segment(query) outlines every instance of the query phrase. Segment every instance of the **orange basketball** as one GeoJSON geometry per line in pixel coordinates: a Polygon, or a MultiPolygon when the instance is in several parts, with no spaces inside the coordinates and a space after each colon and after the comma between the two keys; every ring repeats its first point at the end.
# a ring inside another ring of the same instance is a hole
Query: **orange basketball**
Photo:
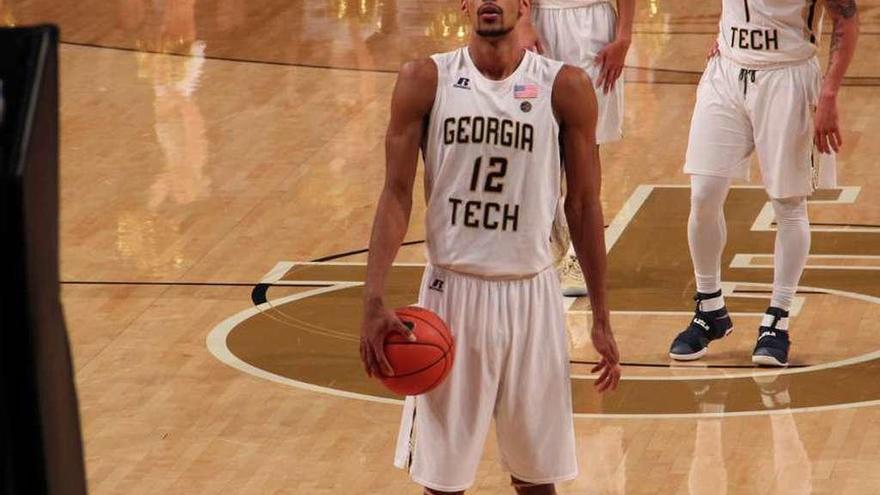
{"type": "Polygon", "coordinates": [[[434,389],[445,379],[452,367],[454,355],[454,340],[444,321],[432,311],[413,306],[398,309],[394,311],[404,324],[413,329],[417,341],[411,342],[403,335],[396,333],[389,334],[385,339],[384,352],[395,373],[392,377],[379,377],[383,384],[392,391],[404,395],[419,395],[434,389]]]}

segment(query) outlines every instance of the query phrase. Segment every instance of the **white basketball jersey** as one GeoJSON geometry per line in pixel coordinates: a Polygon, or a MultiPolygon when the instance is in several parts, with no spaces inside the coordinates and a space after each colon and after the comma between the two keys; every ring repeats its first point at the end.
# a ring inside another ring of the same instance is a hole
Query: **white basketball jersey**
{"type": "Polygon", "coordinates": [[[538,273],[552,264],[549,237],[560,194],[560,169],[559,128],[552,109],[551,92],[561,63],[527,51],[517,69],[506,79],[499,81],[489,80],[476,68],[466,48],[431,56],[438,68],[438,84],[423,151],[425,164],[425,186],[428,205],[426,215],[426,243],[431,264],[459,272],[494,278],[518,278],[538,273]]]}
{"type": "Polygon", "coordinates": [[[794,64],[808,60],[816,55],[816,46],[821,29],[821,15],[817,0],[723,0],[718,43],[722,55],[747,68],[769,68],[794,64]]]}
{"type": "Polygon", "coordinates": [[[584,7],[600,3],[610,3],[611,0],[532,0],[532,6],[538,8],[575,8],[584,7]]]}

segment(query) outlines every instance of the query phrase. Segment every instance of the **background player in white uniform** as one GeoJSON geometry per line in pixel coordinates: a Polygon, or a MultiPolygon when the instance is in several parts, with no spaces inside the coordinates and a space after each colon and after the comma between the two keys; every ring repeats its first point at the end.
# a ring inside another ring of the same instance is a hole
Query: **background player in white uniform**
{"type": "Polygon", "coordinates": [[[688,328],[679,334],[671,344],[670,357],[680,360],[698,359],[706,353],[708,343],[729,333],[733,329],[721,292],[720,264],[726,236],[723,207],[732,179],[746,177],[751,153],[757,151],[764,185],[776,214],[777,232],[774,256],[774,281],[771,303],[760,326],[752,360],[760,365],[785,366],[789,361],[788,313],[809,253],[810,235],[806,199],[816,187],[833,187],[835,180],[833,157],[843,143],[838,125],[836,97],[854,53],[859,30],[855,0],[825,0],[825,6],[833,21],[830,64],[823,80],[816,56],[816,42],[821,29],[820,5],[814,0],[724,0],[719,36],[698,89],[684,171],[691,175],[691,211],[687,233],[696,277],[696,313],[688,328]],[[814,145],[822,155],[814,155],[814,145]]]}
{"type": "MultiPolygon", "coordinates": [[[[521,45],[556,60],[582,68],[590,77],[596,90],[598,106],[597,145],[618,141],[622,138],[624,102],[624,90],[622,76],[626,57],[631,41],[635,4],[635,0],[616,0],[617,10],[612,6],[612,0],[530,0],[531,14],[523,17],[517,29],[521,45]]],[[[555,226],[553,238],[562,282],[564,296],[583,296],[587,294],[584,278],[571,245],[563,212],[560,210],[555,226]]]]}
{"type": "Polygon", "coordinates": [[[394,464],[409,468],[411,477],[430,493],[460,493],[473,483],[490,423],[494,417],[502,462],[519,494],[555,493],[553,483],[577,476],[567,343],[563,306],[549,244],[549,234],[559,199],[561,148],[564,152],[569,188],[566,209],[574,243],[589,277],[594,315],[592,337],[601,358],[596,385],[600,392],[615,388],[619,379],[618,354],[609,323],[605,283],[606,261],[600,193],[601,173],[595,146],[596,102],[584,72],[519,48],[511,32],[526,5],[518,0],[468,0],[464,6],[473,26],[468,47],[404,65],[393,95],[386,145],[387,175],[377,210],[369,252],[361,351],[368,374],[393,374],[384,356],[382,343],[388,333],[408,331],[382,301],[386,277],[408,227],[419,148],[425,158],[426,222],[428,259],[418,304],[437,312],[448,324],[456,340],[454,365],[446,381],[431,392],[406,400],[394,464]]]}

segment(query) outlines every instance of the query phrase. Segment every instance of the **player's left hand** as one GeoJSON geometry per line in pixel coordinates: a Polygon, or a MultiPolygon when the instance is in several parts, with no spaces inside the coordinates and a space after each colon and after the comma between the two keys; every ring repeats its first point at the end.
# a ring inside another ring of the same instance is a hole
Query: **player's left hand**
{"type": "Polygon", "coordinates": [[[819,151],[826,154],[834,153],[838,153],[843,143],[839,127],[836,95],[824,94],[820,97],[814,119],[815,134],[814,142],[819,151]]]}
{"type": "Polygon", "coordinates": [[[629,40],[615,40],[601,49],[595,59],[596,63],[600,64],[601,70],[596,86],[602,89],[606,94],[613,90],[617,81],[622,74],[624,67],[626,57],[630,44],[629,40]]]}
{"type": "Polygon", "coordinates": [[[542,55],[544,52],[543,46],[537,31],[531,22],[521,22],[516,29],[516,36],[517,42],[521,48],[535,52],[542,55]]]}
{"type": "Polygon", "coordinates": [[[621,373],[619,365],[619,354],[615,340],[609,324],[598,320],[594,320],[591,333],[591,337],[594,347],[600,356],[600,360],[598,364],[592,368],[591,373],[600,373],[594,384],[598,392],[612,391],[616,389],[620,379],[621,373]]]}

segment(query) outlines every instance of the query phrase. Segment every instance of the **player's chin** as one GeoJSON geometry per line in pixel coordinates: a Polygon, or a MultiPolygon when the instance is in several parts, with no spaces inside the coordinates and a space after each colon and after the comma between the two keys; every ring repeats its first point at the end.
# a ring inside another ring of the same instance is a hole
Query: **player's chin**
{"type": "Polygon", "coordinates": [[[512,27],[510,28],[500,25],[496,25],[492,24],[488,25],[482,24],[477,27],[476,32],[477,35],[484,38],[496,39],[505,36],[510,33],[513,29],[512,27]]]}

